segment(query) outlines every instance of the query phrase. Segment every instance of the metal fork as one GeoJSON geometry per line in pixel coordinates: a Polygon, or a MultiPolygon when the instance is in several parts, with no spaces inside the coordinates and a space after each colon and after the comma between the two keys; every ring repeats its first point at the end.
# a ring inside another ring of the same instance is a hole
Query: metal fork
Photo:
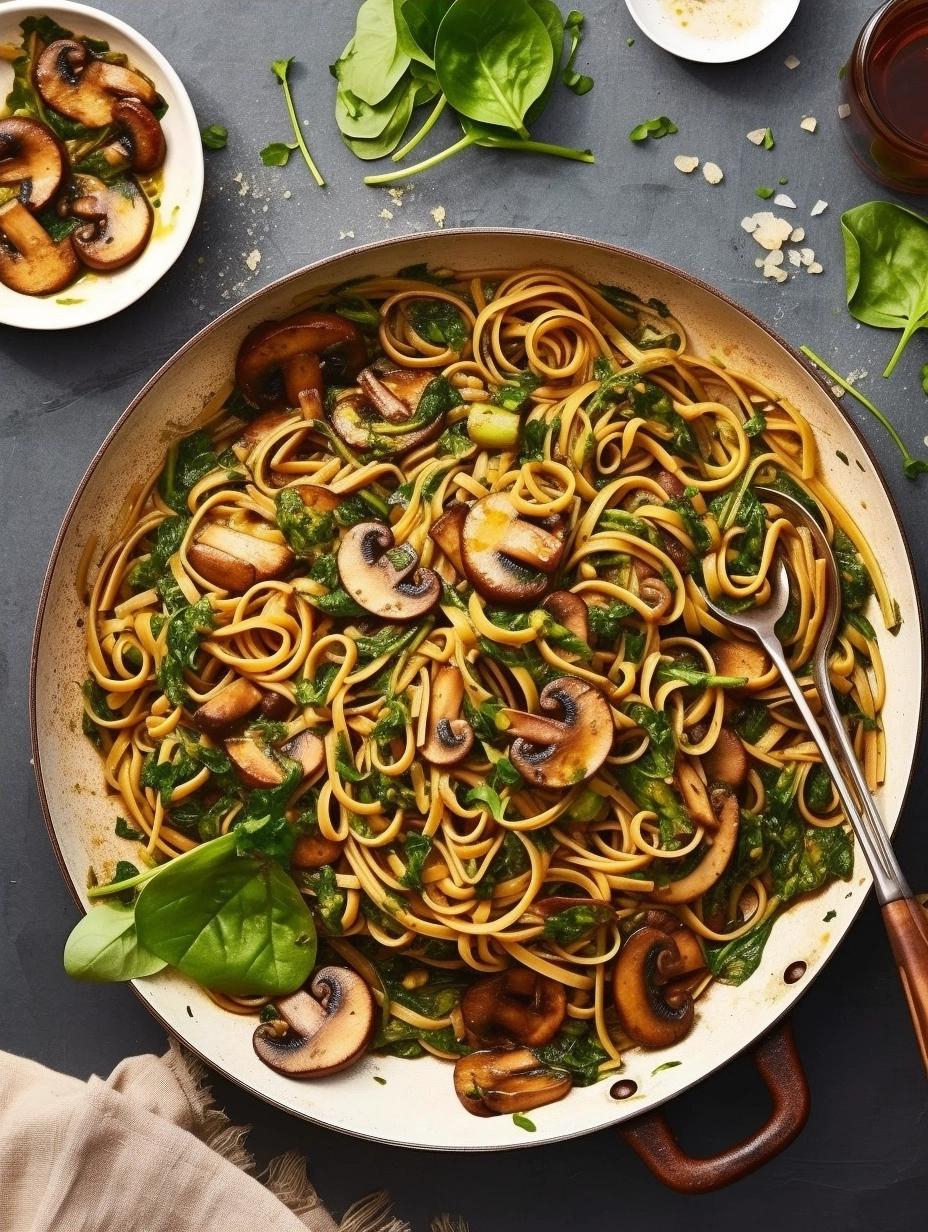
{"type": "Polygon", "coordinates": [[[928,915],[915,898],[899,866],[880,815],[867,785],[833,694],[828,669],[828,656],[840,619],[840,579],[834,555],[822,529],[800,502],[777,490],[758,486],[755,490],[761,498],[777,505],[789,520],[806,528],[826,566],[826,612],[812,655],[812,673],[826,723],[841,758],[839,762],[790,667],[775,628],[789,601],[789,576],[783,559],[777,554],[771,576],[771,593],[767,602],[739,613],[727,613],[705,596],[706,606],[720,622],[753,635],[760,643],[779,672],[830,773],[842,805],[871,870],[884,921],[904,989],[923,1061],[928,1072],[928,915]]]}

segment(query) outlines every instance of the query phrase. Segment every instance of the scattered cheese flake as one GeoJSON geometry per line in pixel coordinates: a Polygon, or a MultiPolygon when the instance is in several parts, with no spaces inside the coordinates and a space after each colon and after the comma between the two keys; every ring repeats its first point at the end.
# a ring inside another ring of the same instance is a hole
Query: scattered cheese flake
{"type": "Polygon", "coordinates": [[[394,216],[393,212],[386,208],[385,208],[380,211],[379,216],[381,219],[388,220],[392,220],[394,216]]]}
{"type": "Polygon", "coordinates": [[[342,240],[347,239],[351,239],[355,238],[355,234],[354,230],[341,230],[339,233],[339,239],[342,240]]]}
{"type": "Polygon", "coordinates": [[[869,375],[867,370],[858,368],[853,370],[847,375],[846,379],[849,384],[854,385],[859,381],[864,379],[869,375]]]}
{"type": "Polygon", "coordinates": [[[778,193],[774,199],[774,203],[777,207],[794,209],[797,208],[796,204],[790,196],[784,193],[778,193]]]}
{"type": "Polygon", "coordinates": [[[754,216],[758,225],[753,233],[755,239],[764,249],[771,251],[780,249],[791,233],[793,228],[788,221],[777,217],[769,211],[759,212],[754,216]]]}
{"type": "Polygon", "coordinates": [[[814,260],[815,256],[814,251],[810,248],[804,248],[800,250],[801,261],[804,266],[810,265],[814,260]]]}
{"type": "Polygon", "coordinates": [[[769,266],[777,267],[783,265],[785,258],[782,249],[770,251],[764,261],[765,268],[769,266]]]}
{"type": "Polygon", "coordinates": [[[764,262],[763,258],[757,257],[754,263],[756,268],[760,269],[764,267],[764,262]]]}
{"type": "Polygon", "coordinates": [[[699,157],[683,155],[679,155],[674,158],[674,165],[677,170],[685,174],[690,174],[699,166],[699,157]]]}
{"type": "Polygon", "coordinates": [[[759,147],[762,144],[768,130],[764,127],[752,131],[746,134],[748,140],[759,147]]]}
{"type": "Polygon", "coordinates": [[[287,189],[282,194],[284,199],[289,199],[293,196],[291,190],[287,189]]]}
{"type": "Polygon", "coordinates": [[[778,268],[774,266],[765,265],[763,269],[764,277],[773,279],[778,283],[784,283],[788,278],[788,273],[784,270],[778,268]]]}
{"type": "Polygon", "coordinates": [[[720,167],[716,164],[712,162],[704,163],[702,170],[704,178],[710,185],[716,185],[722,182],[724,176],[720,167]]]}
{"type": "Polygon", "coordinates": [[[799,243],[805,239],[805,230],[801,226],[794,229],[789,238],[792,243],[799,243]]]}
{"type": "Polygon", "coordinates": [[[388,189],[388,194],[397,206],[401,207],[403,203],[403,197],[406,191],[405,188],[392,187],[388,189]]]}
{"type": "Polygon", "coordinates": [[[829,204],[825,201],[820,199],[815,203],[810,212],[810,216],[815,217],[821,215],[827,208],[829,204]]]}
{"type": "Polygon", "coordinates": [[[846,103],[841,103],[837,109],[837,113],[840,119],[845,120],[851,113],[851,107],[846,103]]]}
{"type": "Polygon", "coordinates": [[[807,272],[810,274],[821,274],[823,271],[823,266],[818,262],[812,262],[807,268],[807,272]]]}
{"type": "Polygon", "coordinates": [[[261,260],[261,254],[259,250],[253,249],[245,258],[245,263],[248,269],[253,272],[256,270],[261,260]]]}
{"type": "Polygon", "coordinates": [[[747,216],[741,220],[740,224],[743,230],[750,234],[752,234],[756,231],[759,224],[756,216],[747,216]]]}
{"type": "Polygon", "coordinates": [[[800,128],[810,133],[814,133],[817,128],[817,118],[811,117],[804,117],[801,121],[800,128]]]}
{"type": "Polygon", "coordinates": [[[435,223],[439,228],[443,228],[446,217],[446,210],[444,206],[438,206],[430,210],[430,214],[435,223]]]}
{"type": "Polygon", "coordinates": [[[788,258],[790,265],[800,269],[801,266],[801,259],[799,251],[794,249],[788,251],[788,258]]]}
{"type": "Polygon", "coordinates": [[[794,54],[790,54],[784,62],[785,66],[790,70],[794,70],[799,66],[801,62],[794,54]]]}

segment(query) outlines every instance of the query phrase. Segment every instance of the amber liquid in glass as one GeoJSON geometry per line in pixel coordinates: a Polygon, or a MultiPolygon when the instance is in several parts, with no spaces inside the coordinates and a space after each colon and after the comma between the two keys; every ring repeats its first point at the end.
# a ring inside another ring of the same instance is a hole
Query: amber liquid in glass
{"type": "Polygon", "coordinates": [[[887,121],[903,136],[928,149],[928,0],[917,11],[910,13],[900,12],[887,20],[884,27],[877,30],[868,63],[870,89],[875,103],[887,121]]]}

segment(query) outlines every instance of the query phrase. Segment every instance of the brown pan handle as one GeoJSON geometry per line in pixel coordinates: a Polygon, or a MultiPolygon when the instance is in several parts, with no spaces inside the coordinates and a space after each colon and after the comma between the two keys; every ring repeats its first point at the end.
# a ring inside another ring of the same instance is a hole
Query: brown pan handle
{"type": "Polygon", "coordinates": [[[697,1159],[686,1154],[678,1144],[668,1123],[660,1112],[647,1113],[620,1127],[621,1135],[659,1180],[676,1191],[688,1194],[706,1192],[731,1184],[767,1162],[792,1142],[803,1128],[809,1112],[810,1098],[806,1076],[790,1029],[782,1024],[753,1049],[752,1058],[770,1094],[773,1107],[767,1122],[754,1134],[719,1154],[697,1159]]]}
{"type": "Polygon", "coordinates": [[[904,898],[885,904],[882,908],[883,918],[906,997],[924,1065],[928,1071],[928,914],[915,898],[904,898]]]}

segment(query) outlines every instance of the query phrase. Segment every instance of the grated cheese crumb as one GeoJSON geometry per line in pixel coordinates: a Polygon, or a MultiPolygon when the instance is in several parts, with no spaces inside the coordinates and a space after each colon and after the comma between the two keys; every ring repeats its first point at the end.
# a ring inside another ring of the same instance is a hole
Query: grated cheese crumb
{"type": "Polygon", "coordinates": [[[794,209],[797,208],[796,204],[790,196],[783,193],[778,193],[774,199],[774,203],[777,207],[794,209]]]}
{"type": "Polygon", "coordinates": [[[839,118],[843,120],[849,117],[851,113],[851,108],[847,103],[843,103],[838,106],[837,111],[839,118]]]}
{"type": "Polygon", "coordinates": [[[764,261],[765,268],[769,266],[775,267],[782,266],[785,260],[784,253],[781,249],[770,251],[764,261]]]}
{"type": "Polygon", "coordinates": [[[799,59],[794,54],[790,54],[784,62],[786,69],[792,70],[796,69],[801,63],[799,59]]]}
{"type": "Polygon", "coordinates": [[[789,237],[792,231],[792,226],[787,220],[778,218],[769,211],[758,212],[754,217],[757,225],[753,233],[754,238],[762,248],[771,251],[780,249],[789,237]]]}
{"type": "Polygon", "coordinates": [[[347,239],[351,239],[355,238],[355,234],[354,230],[341,230],[339,233],[339,239],[342,240],[347,239]]]}
{"type": "Polygon", "coordinates": [[[444,206],[438,206],[430,210],[430,214],[436,225],[440,228],[444,227],[446,216],[446,210],[444,206]]]}
{"type": "Polygon", "coordinates": [[[403,198],[406,191],[405,188],[392,187],[388,189],[388,194],[397,206],[397,207],[401,207],[403,203],[403,198]]]}
{"type": "Polygon", "coordinates": [[[749,234],[753,234],[757,229],[759,224],[756,216],[747,216],[741,220],[740,226],[749,234]]]}
{"type": "Polygon", "coordinates": [[[812,262],[807,268],[807,272],[810,274],[821,274],[823,271],[823,266],[818,262],[812,262]]]}
{"type": "Polygon", "coordinates": [[[818,216],[825,212],[828,206],[826,201],[819,199],[811,209],[810,214],[813,217],[818,216]]]}
{"type": "Polygon", "coordinates": [[[250,253],[245,256],[245,263],[247,268],[252,272],[256,271],[261,259],[261,254],[259,250],[253,249],[250,253]]]}
{"type": "Polygon", "coordinates": [[[393,212],[386,208],[385,208],[380,211],[379,216],[381,219],[388,220],[392,220],[394,216],[393,212]]]}
{"type": "Polygon", "coordinates": [[[755,145],[760,146],[763,142],[768,129],[765,127],[763,128],[756,129],[746,134],[747,139],[755,145]]]}
{"type": "Polygon", "coordinates": [[[679,155],[674,158],[674,165],[677,170],[685,174],[691,174],[699,165],[699,159],[695,156],[679,155]]]}
{"type": "Polygon", "coordinates": [[[788,253],[789,264],[799,269],[801,266],[801,259],[799,251],[795,249],[791,249],[788,253]]]}
{"type": "Polygon", "coordinates": [[[805,238],[805,230],[801,226],[794,229],[789,238],[791,243],[801,243],[805,238]]]}
{"type": "Polygon", "coordinates": [[[284,199],[291,199],[292,195],[291,190],[287,189],[282,194],[284,199]]]}
{"type": "Polygon", "coordinates": [[[717,185],[722,182],[724,175],[720,167],[716,164],[712,162],[704,163],[702,170],[704,178],[710,185],[717,185]]]}
{"type": "Polygon", "coordinates": [[[810,116],[802,119],[800,123],[800,128],[809,133],[814,133],[817,128],[817,119],[810,116]]]}
{"type": "Polygon", "coordinates": [[[762,257],[756,258],[754,263],[756,268],[761,269],[764,265],[764,261],[762,257]]]}
{"type": "Polygon", "coordinates": [[[800,250],[801,261],[804,266],[809,266],[814,260],[815,256],[814,251],[810,248],[804,248],[800,250]]]}

